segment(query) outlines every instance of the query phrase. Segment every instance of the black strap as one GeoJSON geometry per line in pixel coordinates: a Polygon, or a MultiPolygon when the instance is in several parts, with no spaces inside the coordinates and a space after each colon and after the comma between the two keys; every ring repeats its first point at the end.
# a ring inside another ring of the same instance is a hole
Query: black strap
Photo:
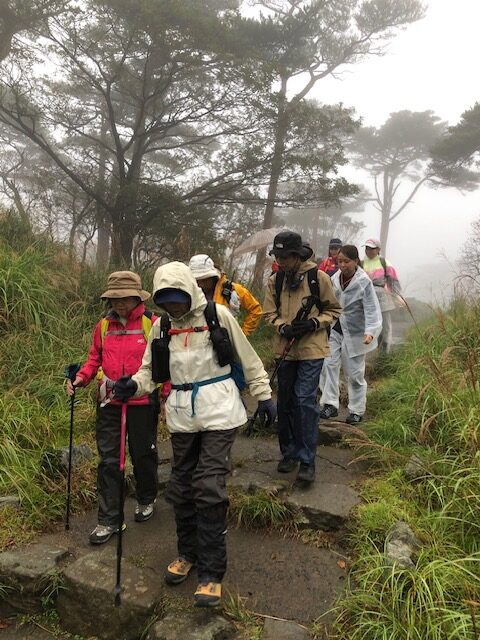
{"type": "Polygon", "coordinates": [[[386,281],[388,277],[389,277],[387,273],[387,264],[385,258],[384,258],[380,256],[380,261],[384,271],[384,277],[386,281]]]}
{"type": "Polygon", "coordinates": [[[232,295],[233,289],[234,289],[232,281],[226,280],[223,285],[222,288],[221,294],[222,296],[227,302],[229,305],[232,295]]]}
{"type": "Polygon", "coordinates": [[[205,318],[209,329],[210,333],[215,329],[219,327],[220,325],[218,318],[216,306],[215,302],[211,301],[207,301],[207,305],[204,311],[205,318]]]}
{"type": "Polygon", "coordinates": [[[281,294],[284,280],[285,276],[285,272],[281,270],[278,270],[275,276],[275,301],[277,313],[278,315],[279,313],[281,301],[281,294]]]}
{"type": "Polygon", "coordinates": [[[145,316],[149,319],[151,320],[153,316],[153,312],[149,310],[145,310],[143,314],[145,316]]]}

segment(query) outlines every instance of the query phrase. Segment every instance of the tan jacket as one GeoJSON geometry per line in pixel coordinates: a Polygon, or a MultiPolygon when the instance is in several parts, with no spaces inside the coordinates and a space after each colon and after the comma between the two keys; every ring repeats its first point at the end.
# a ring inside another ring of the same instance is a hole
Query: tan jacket
{"type": "MultiPolygon", "coordinates": [[[[308,317],[318,319],[320,327],[316,332],[307,334],[294,343],[287,357],[288,360],[304,360],[325,358],[330,355],[328,341],[327,328],[341,315],[341,307],[334,293],[330,277],[323,272],[318,271],[318,278],[322,308],[321,314],[315,305],[308,317]]],[[[282,356],[287,340],[279,335],[278,331],[283,324],[290,324],[295,317],[302,304],[302,299],[311,295],[310,288],[306,277],[297,289],[290,289],[285,276],[280,299],[280,308],[278,314],[275,302],[275,283],[276,273],[269,278],[263,307],[265,320],[278,330],[274,340],[274,348],[276,357],[282,356]]],[[[313,261],[307,261],[301,264],[297,273],[297,277],[316,266],[313,261]]]]}
{"type": "MultiPolygon", "coordinates": [[[[195,403],[195,415],[192,415],[192,391],[172,390],[166,402],[166,420],[169,432],[196,432],[206,430],[219,430],[236,428],[248,420],[241,397],[233,378],[228,378],[199,388],[195,403]]],[[[208,330],[172,335],[169,344],[171,382],[175,385],[202,381],[229,374],[231,370],[230,365],[219,367],[208,330]]],[[[204,312],[207,302],[202,290],[198,287],[190,269],[181,262],[171,262],[158,268],[153,280],[154,292],[166,288],[181,289],[191,297],[191,310],[180,318],[170,318],[172,329],[184,329],[194,327],[207,327],[204,312]]],[[[271,399],[271,390],[268,376],[259,357],[251,346],[234,317],[226,307],[217,305],[217,314],[220,325],[226,328],[233,346],[236,359],[242,366],[250,394],[257,400],[271,399]]],[[[133,377],[138,386],[135,396],[151,392],[156,386],[152,379],[152,365],[151,346],[152,340],[159,337],[161,320],[159,318],[152,326],[141,367],[133,377]]]]}

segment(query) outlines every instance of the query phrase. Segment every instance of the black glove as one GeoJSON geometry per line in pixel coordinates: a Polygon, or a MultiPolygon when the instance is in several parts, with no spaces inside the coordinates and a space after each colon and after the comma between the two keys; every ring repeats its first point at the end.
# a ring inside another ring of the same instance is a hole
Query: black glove
{"type": "Polygon", "coordinates": [[[129,376],[123,376],[115,382],[113,388],[114,396],[120,400],[120,401],[125,402],[134,395],[138,387],[137,383],[129,376]]]}
{"type": "Polygon", "coordinates": [[[310,319],[306,320],[301,320],[293,321],[291,327],[293,333],[293,337],[298,339],[309,333],[315,332],[319,326],[318,322],[314,319],[310,319]]]}
{"type": "Polygon", "coordinates": [[[282,324],[279,330],[280,335],[285,338],[289,341],[293,339],[294,337],[293,329],[292,325],[286,324],[282,324]]]}
{"type": "Polygon", "coordinates": [[[277,411],[275,403],[270,399],[266,400],[262,400],[258,402],[258,415],[259,419],[263,422],[265,427],[267,427],[274,422],[277,416],[277,411]]]}

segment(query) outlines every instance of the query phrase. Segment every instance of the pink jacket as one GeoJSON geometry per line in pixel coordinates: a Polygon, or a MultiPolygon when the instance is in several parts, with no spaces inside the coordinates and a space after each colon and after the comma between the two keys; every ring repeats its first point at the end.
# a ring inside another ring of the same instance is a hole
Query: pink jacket
{"type": "MultiPolygon", "coordinates": [[[[101,319],[96,325],[93,334],[93,339],[86,362],[78,372],[78,376],[82,378],[84,386],[88,385],[94,378],[101,366],[105,379],[99,381],[99,400],[100,398],[100,389],[104,380],[117,381],[122,375],[134,375],[140,367],[147,342],[142,329],[142,317],[146,308],[142,302],[130,312],[125,325],[121,323],[116,315],[111,311],[106,316],[109,320],[108,329],[102,345],[101,332],[101,319]],[[110,335],[110,332],[116,332],[135,331],[139,333],[122,333],[110,335]]],[[[129,399],[129,405],[148,404],[149,400],[148,394],[137,398],[129,399]]],[[[151,319],[152,323],[156,320],[158,316],[152,315],[151,319]]],[[[111,389],[107,387],[107,395],[111,395],[111,389]]],[[[116,405],[119,401],[112,400],[116,405]]]]}

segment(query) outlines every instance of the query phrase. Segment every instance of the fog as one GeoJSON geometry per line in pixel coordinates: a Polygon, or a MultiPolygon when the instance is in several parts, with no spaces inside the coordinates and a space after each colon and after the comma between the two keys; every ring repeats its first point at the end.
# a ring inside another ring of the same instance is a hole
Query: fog
{"type": "MultiPolygon", "coordinates": [[[[391,41],[386,56],[368,59],[344,72],[339,79],[328,78],[318,83],[309,96],[326,103],[342,102],[348,106],[353,106],[368,126],[381,126],[391,112],[405,109],[413,111],[433,110],[439,117],[451,124],[456,124],[462,113],[480,99],[477,44],[478,26],[480,22],[480,2],[476,0],[430,0],[426,16],[423,20],[410,26],[391,41]]],[[[470,224],[480,213],[480,199],[478,191],[464,195],[453,189],[433,190],[423,186],[414,200],[398,218],[391,223],[387,253],[390,260],[397,267],[408,294],[426,299],[446,297],[445,281],[452,281],[445,274],[449,271],[448,262],[455,263],[470,230],[470,224]]],[[[357,214],[366,224],[365,237],[379,237],[380,217],[370,202],[362,214],[357,214]]],[[[368,175],[348,169],[347,176],[371,189],[372,183],[368,175]]]]}

